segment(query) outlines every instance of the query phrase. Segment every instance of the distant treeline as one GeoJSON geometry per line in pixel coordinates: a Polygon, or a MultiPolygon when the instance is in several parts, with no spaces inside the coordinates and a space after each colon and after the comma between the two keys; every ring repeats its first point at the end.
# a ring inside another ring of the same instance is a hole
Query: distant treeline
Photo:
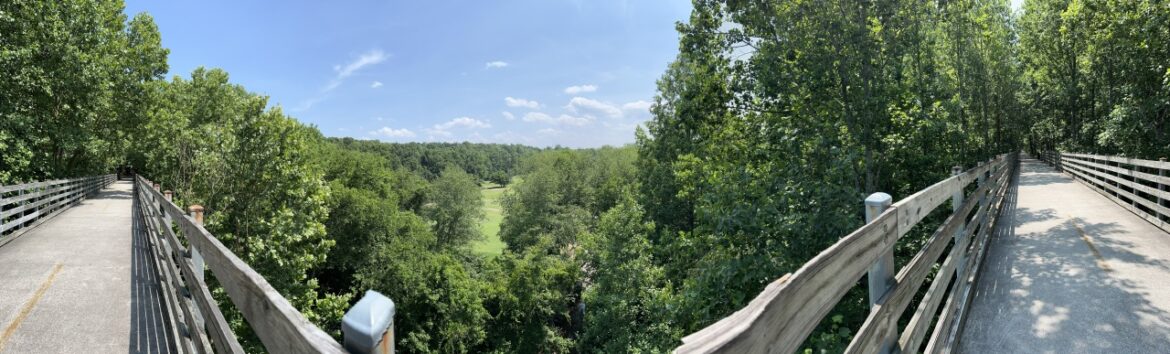
{"type": "MultiPolygon", "coordinates": [[[[398,304],[396,347],[404,352],[664,352],[679,344],[679,339],[742,308],[770,282],[800,266],[863,222],[861,202],[870,192],[888,192],[898,200],[948,176],[953,165],[971,166],[998,153],[1026,148],[1113,152],[1154,159],[1170,151],[1170,8],[1167,1],[1026,0],[1022,16],[1004,0],[906,1],[695,1],[690,19],[678,25],[680,53],[660,77],[652,114],[629,147],[576,150],[470,143],[396,144],[325,137],[231,80],[224,70],[203,68],[165,80],[167,52],[150,15],[124,16],[122,1],[71,0],[47,1],[0,1],[0,169],[0,184],[103,173],[128,164],[175,191],[178,203],[205,205],[207,229],[264,276],[308,318],[335,335],[344,310],[367,288],[385,293],[398,304]],[[469,252],[482,214],[478,182],[513,183],[501,200],[504,215],[499,236],[508,246],[498,257],[480,258],[469,252]]],[[[841,352],[869,311],[863,284],[859,282],[804,344],[806,354],[841,352]]],[[[935,214],[898,241],[894,251],[901,263],[913,256],[941,218],[935,214]]],[[[237,312],[226,313],[249,350],[262,351],[237,312]]]]}
{"type": "Polygon", "coordinates": [[[414,172],[428,180],[436,179],[449,165],[457,167],[481,180],[502,184],[507,184],[511,177],[515,175],[517,166],[522,158],[541,150],[533,147],[515,144],[445,143],[389,143],[345,137],[343,138],[328,138],[329,141],[352,150],[373,153],[383,157],[390,161],[392,167],[401,168],[414,172]]]}

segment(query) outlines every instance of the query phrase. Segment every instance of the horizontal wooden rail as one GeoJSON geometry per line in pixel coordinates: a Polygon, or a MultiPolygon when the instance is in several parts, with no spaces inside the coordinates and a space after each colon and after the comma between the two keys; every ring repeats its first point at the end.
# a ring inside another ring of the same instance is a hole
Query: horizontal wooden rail
{"type": "Polygon", "coordinates": [[[877,299],[864,323],[847,349],[848,353],[873,353],[885,351],[916,352],[928,337],[926,352],[949,351],[962,320],[976,274],[1015,171],[1017,154],[1003,155],[937,183],[894,204],[861,228],[844,237],[797,270],[772,282],[744,308],[705,328],[683,338],[683,345],[674,350],[679,353],[793,353],[849,289],[853,288],[878,260],[892,250],[897,240],[907,233],[944,202],[951,201],[955,212],[939,226],[916,256],[898,272],[890,286],[872,297],[877,299]],[[939,268],[908,324],[899,336],[898,320],[909,306],[931,272],[939,268]],[[979,185],[968,193],[967,186],[976,181],[979,185]],[[951,250],[939,265],[939,260],[949,246],[951,250]],[[936,324],[929,337],[927,332],[932,322],[936,324]]]}
{"type": "Polygon", "coordinates": [[[160,192],[158,186],[140,175],[136,181],[136,196],[157,257],[156,265],[161,268],[159,277],[169,284],[164,294],[170,307],[168,316],[174,325],[189,328],[187,337],[182,337],[184,352],[214,352],[243,353],[240,346],[203,279],[203,263],[214,274],[219,283],[268,351],[275,353],[344,353],[342,346],[325,332],[310,322],[259,274],[227,248],[192,216],[188,216],[170,200],[169,193],[160,192]]]}
{"type": "Polygon", "coordinates": [[[1041,160],[1048,162],[1123,207],[1163,230],[1170,231],[1170,163],[1162,159],[1158,161],[1103,155],[1055,152],[1049,151],[1040,154],[1041,160]]]}
{"type": "Polygon", "coordinates": [[[0,186],[0,245],[7,243],[60,213],[85,198],[96,193],[116,180],[116,176],[111,174],[77,178],[46,181],[6,186],[0,186]]]}

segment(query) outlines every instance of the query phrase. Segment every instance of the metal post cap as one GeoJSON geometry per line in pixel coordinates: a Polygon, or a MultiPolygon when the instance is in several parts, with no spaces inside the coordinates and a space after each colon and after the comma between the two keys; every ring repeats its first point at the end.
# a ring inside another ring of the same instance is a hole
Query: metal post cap
{"type": "Polygon", "coordinates": [[[866,198],[864,202],[866,206],[878,206],[889,205],[892,201],[892,196],[886,193],[881,192],[877,192],[872,194],[866,198]]]}
{"type": "Polygon", "coordinates": [[[395,312],[395,304],[391,299],[375,291],[368,290],[363,297],[352,307],[347,311],[342,320],[342,330],[346,349],[356,353],[369,353],[378,345],[387,329],[391,326],[395,312]]]}

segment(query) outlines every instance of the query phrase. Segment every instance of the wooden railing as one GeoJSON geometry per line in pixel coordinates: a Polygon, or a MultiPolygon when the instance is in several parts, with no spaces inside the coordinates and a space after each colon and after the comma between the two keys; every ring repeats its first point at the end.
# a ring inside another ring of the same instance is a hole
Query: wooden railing
{"type": "Polygon", "coordinates": [[[1163,230],[1170,231],[1170,163],[1163,158],[1157,161],[1102,155],[1054,152],[1050,151],[1039,154],[1041,159],[1055,166],[1058,170],[1066,172],[1086,185],[1163,230]]]}
{"type": "Polygon", "coordinates": [[[36,226],[64,211],[70,206],[95,193],[116,180],[116,176],[111,174],[70,179],[55,180],[7,186],[0,186],[0,245],[7,243],[36,226]]]}
{"type": "Polygon", "coordinates": [[[192,215],[187,215],[171,201],[171,192],[159,192],[160,186],[139,175],[134,186],[139,213],[146,225],[160,279],[164,282],[164,298],[168,305],[167,316],[174,329],[186,327],[186,331],[172,333],[180,344],[180,351],[187,353],[244,353],[211,293],[204,278],[204,263],[270,353],[344,353],[342,346],[325,332],[310,322],[259,274],[227,248],[202,226],[202,207],[192,208],[192,215]]]}
{"type": "Polygon", "coordinates": [[[949,352],[961,324],[986,247],[1017,166],[1017,153],[1003,155],[966,171],[956,167],[953,176],[891,205],[889,196],[882,193],[867,198],[867,208],[873,210],[866,225],[844,237],[793,273],[787,274],[770,284],[743,309],[683,339],[683,345],[674,351],[681,353],[791,353],[799,349],[806,338],[849,290],[857,285],[861,277],[869,273],[871,311],[847,348],[846,353],[917,352],[926,339],[925,352],[949,352]],[[933,233],[919,252],[894,275],[892,250],[897,240],[949,198],[954,212],[933,233]],[[925,280],[936,269],[935,276],[906,326],[899,329],[898,322],[924,284],[925,280]],[[939,265],[939,259],[950,246],[950,251],[939,265]],[[972,182],[978,183],[972,191],[967,192],[972,182]]]}

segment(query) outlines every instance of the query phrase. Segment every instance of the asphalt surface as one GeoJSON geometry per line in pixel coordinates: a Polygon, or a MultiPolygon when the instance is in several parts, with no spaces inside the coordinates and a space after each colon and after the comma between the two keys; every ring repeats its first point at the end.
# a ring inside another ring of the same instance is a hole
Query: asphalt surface
{"type": "Polygon", "coordinates": [[[131,218],[133,206],[131,181],[118,181],[97,195],[82,202],[0,248],[0,353],[142,353],[173,352],[170,336],[161,315],[157,278],[151,265],[146,241],[131,218]]]}
{"type": "Polygon", "coordinates": [[[962,353],[1170,353],[1170,235],[1128,211],[1086,186],[1036,160],[1022,160],[1016,193],[1009,196],[1000,231],[991,243],[957,350],[962,353]]]}

